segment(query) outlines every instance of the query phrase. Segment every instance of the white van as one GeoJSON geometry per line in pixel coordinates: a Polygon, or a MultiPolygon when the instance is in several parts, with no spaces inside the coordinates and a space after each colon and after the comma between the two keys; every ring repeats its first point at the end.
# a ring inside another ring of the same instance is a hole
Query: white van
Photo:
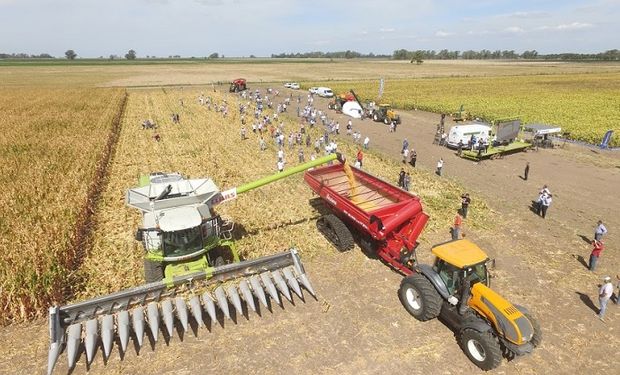
{"type": "Polygon", "coordinates": [[[456,125],[451,128],[448,134],[447,139],[447,146],[453,148],[457,148],[460,140],[467,148],[467,145],[473,134],[473,136],[477,139],[489,140],[491,130],[491,126],[486,124],[478,123],[468,124],[456,125]]]}
{"type": "Polygon", "coordinates": [[[316,93],[318,96],[325,97],[329,98],[334,96],[333,92],[330,88],[324,87],[318,87],[316,91],[316,93]]]}

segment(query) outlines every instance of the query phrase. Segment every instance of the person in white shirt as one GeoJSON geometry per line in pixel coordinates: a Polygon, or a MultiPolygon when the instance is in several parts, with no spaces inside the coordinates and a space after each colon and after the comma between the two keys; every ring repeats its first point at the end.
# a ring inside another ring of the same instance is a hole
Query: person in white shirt
{"type": "Polygon", "coordinates": [[[370,140],[368,136],[366,136],[363,143],[365,149],[368,149],[369,144],[370,140]]]}
{"type": "Polygon", "coordinates": [[[284,153],[282,149],[279,149],[277,153],[278,161],[283,161],[284,159],[284,153]]]}
{"type": "Polygon", "coordinates": [[[598,241],[600,241],[605,234],[607,234],[607,230],[602,221],[600,220],[596,223],[598,224],[596,229],[595,232],[594,239],[598,241]]]}
{"type": "Polygon", "coordinates": [[[277,163],[277,167],[279,172],[282,172],[284,169],[284,161],[280,160],[277,163]]]}
{"type": "Polygon", "coordinates": [[[604,282],[599,291],[599,299],[600,309],[598,314],[599,320],[604,320],[604,316],[606,311],[608,301],[613,293],[613,287],[610,276],[605,276],[603,280],[604,282]]]}
{"type": "Polygon", "coordinates": [[[408,148],[404,148],[402,154],[402,162],[405,163],[407,162],[409,154],[409,150],[408,148]]]}
{"type": "Polygon", "coordinates": [[[440,176],[442,175],[442,170],[444,162],[442,158],[441,157],[437,163],[437,168],[436,173],[439,177],[440,176]]]}

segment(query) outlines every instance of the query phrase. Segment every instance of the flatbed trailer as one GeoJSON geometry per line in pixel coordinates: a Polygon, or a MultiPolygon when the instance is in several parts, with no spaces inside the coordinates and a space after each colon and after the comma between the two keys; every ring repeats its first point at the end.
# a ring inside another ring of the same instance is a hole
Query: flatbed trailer
{"type": "Polygon", "coordinates": [[[524,151],[532,147],[531,143],[526,142],[514,141],[507,145],[502,145],[494,147],[489,147],[487,152],[483,152],[479,153],[478,150],[470,151],[472,150],[463,150],[460,157],[467,159],[476,161],[480,161],[488,159],[494,159],[501,158],[505,155],[524,151]]]}

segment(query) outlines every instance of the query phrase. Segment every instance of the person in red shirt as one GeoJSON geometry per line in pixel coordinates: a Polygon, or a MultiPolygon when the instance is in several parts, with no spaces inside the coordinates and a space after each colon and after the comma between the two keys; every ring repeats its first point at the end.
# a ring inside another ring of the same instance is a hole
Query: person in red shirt
{"type": "Polygon", "coordinates": [[[589,263],[589,268],[590,272],[595,270],[598,259],[601,253],[604,249],[604,245],[602,241],[595,240],[592,242],[593,248],[590,256],[589,263]]]}
{"type": "Polygon", "coordinates": [[[458,240],[460,235],[462,224],[463,217],[460,215],[457,210],[457,215],[456,215],[454,220],[454,224],[452,228],[452,240],[458,240]]]}
{"type": "Polygon", "coordinates": [[[363,155],[361,148],[359,149],[358,150],[357,157],[356,157],[358,162],[359,162],[360,167],[362,167],[363,155]]]}

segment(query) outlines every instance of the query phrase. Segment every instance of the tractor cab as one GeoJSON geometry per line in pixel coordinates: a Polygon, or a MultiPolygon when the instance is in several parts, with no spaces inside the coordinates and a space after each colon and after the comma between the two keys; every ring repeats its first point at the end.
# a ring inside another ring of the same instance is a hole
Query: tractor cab
{"type": "Polygon", "coordinates": [[[438,245],[432,248],[432,252],[436,257],[433,269],[445,284],[450,294],[454,294],[454,292],[459,290],[463,279],[468,278],[472,286],[476,283],[481,283],[489,287],[489,277],[487,267],[488,257],[485,252],[472,242],[465,240],[457,240],[438,245]]]}

